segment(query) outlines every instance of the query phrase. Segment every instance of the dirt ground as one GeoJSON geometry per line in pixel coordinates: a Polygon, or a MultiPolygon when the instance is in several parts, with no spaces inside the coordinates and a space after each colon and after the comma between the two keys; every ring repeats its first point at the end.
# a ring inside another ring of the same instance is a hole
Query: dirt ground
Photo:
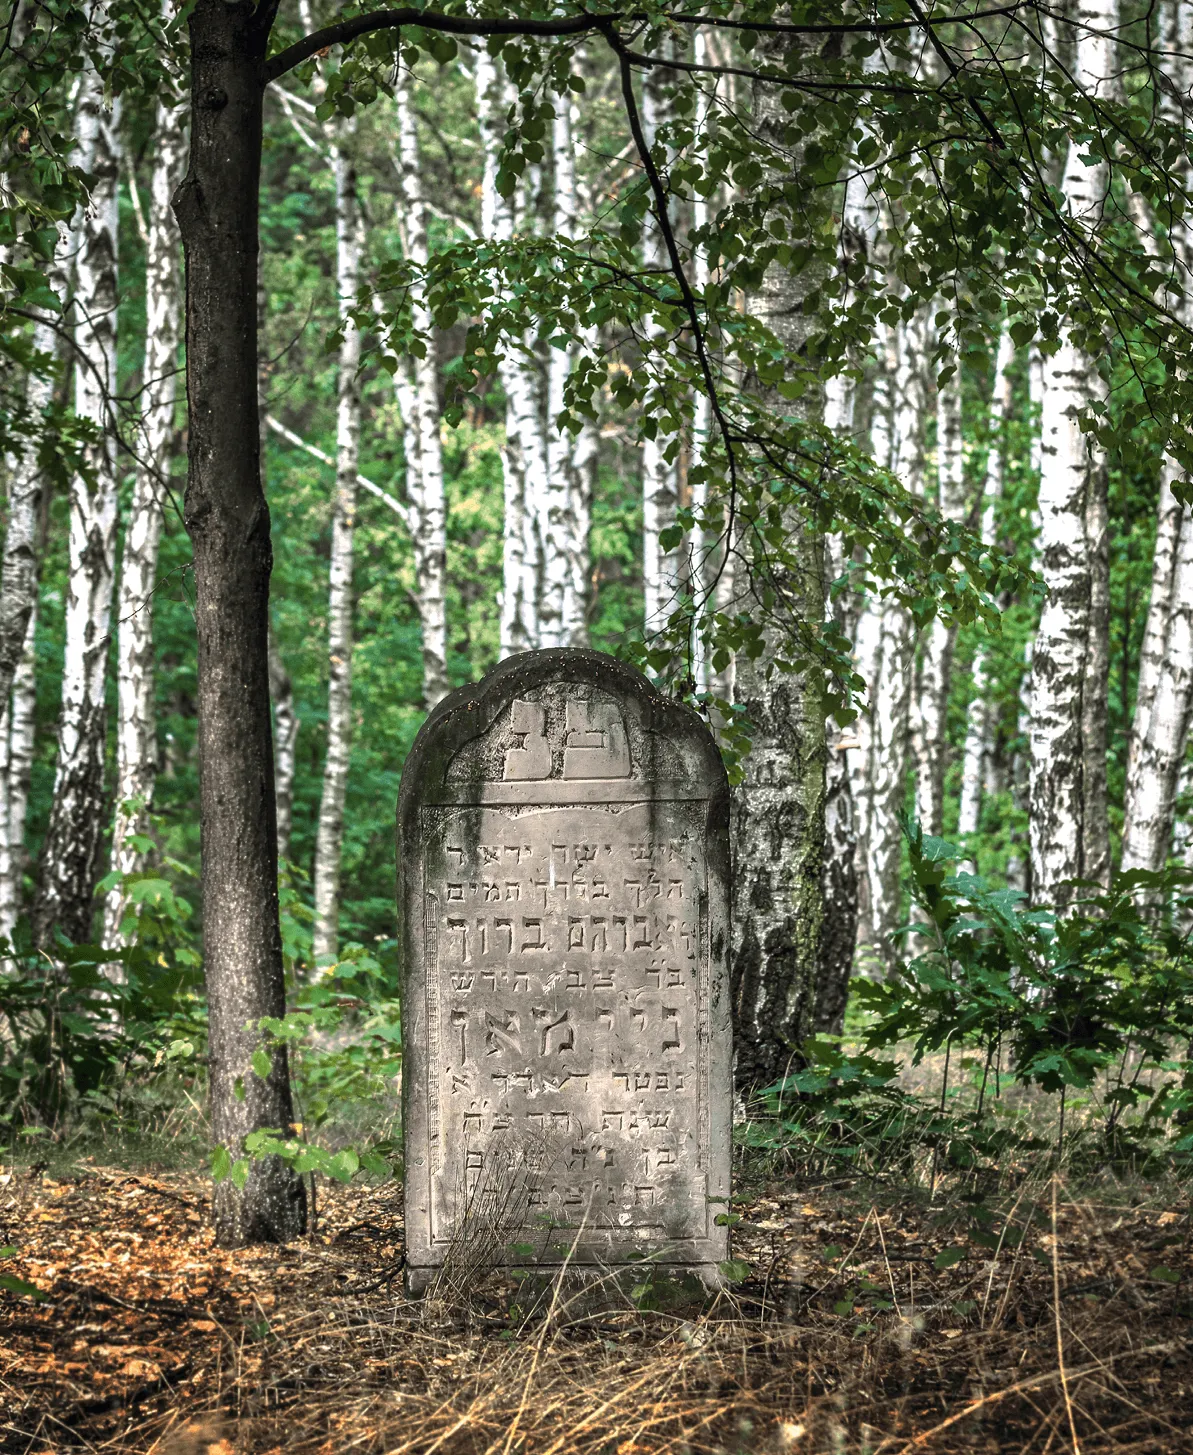
{"type": "Polygon", "coordinates": [[[662,1284],[610,1308],[525,1317],[518,1286],[492,1275],[459,1297],[406,1302],[401,1287],[402,1213],[398,1186],[322,1189],[318,1232],[290,1247],[224,1252],[213,1246],[201,1177],[127,1173],[82,1162],[67,1178],[24,1169],[0,1171],[0,1244],[13,1248],[0,1273],[38,1288],[44,1300],[0,1291],[0,1450],[26,1455],[71,1450],[233,1455],[272,1451],[585,1455],[791,1451],[819,1455],[971,1451],[1042,1455],[1193,1451],[1193,1230],[1188,1203],[1146,1188],[1094,1202],[1045,1176],[1023,1186],[994,1220],[975,1216],[959,1195],[881,1195],[854,1185],[763,1184],[737,1205],[734,1253],[751,1267],[746,1280],[701,1308],[662,1284]]]}

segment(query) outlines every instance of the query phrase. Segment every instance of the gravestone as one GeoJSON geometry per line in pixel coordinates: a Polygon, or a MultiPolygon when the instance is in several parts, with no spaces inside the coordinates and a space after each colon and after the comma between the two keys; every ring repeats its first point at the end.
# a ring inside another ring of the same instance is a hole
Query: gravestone
{"type": "Polygon", "coordinates": [[[600,653],[563,649],[529,653],[506,660],[480,683],[451,693],[424,724],[403,770],[399,807],[399,893],[402,943],[407,1287],[419,1294],[452,1259],[593,1271],[642,1260],[713,1283],[726,1252],[730,1166],[731,1042],[727,964],[728,785],[716,745],[698,714],[662,696],[636,671],[600,653]]]}

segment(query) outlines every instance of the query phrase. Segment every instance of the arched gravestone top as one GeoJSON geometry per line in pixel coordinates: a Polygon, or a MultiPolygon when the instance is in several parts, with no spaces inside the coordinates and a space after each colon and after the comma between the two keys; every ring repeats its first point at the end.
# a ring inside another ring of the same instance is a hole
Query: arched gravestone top
{"type": "Polygon", "coordinates": [[[643,1258],[711,1280],[727,1252],[727,1229],[715,1221],[730,1196],[731,1046],[727,964],[728,784],[714,740],[696,712],[662,697],[640,673],[600,653],[563,649],[530,653],[506,660],[478,684],[451,693],[427,719],[404,766],[399,803],[399,892],[403,962],[404,1117],[408,1288],[419,1293],[446,1262],[560,1265],[590,1270],[643,1258]]]}

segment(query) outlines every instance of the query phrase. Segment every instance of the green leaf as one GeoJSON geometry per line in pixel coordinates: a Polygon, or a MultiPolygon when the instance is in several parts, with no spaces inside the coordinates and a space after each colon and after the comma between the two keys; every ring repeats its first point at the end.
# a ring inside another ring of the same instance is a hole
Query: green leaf
{"type": "Polygon", "coordinates": [[[1182,1276],[1180,1272],[1172,1270],[1163,1266],[1151,1269],[1149,1275],[1152,1279],[1171,1284],[1176,1284],[1180,1282],[1182,1276]]]}
{"type": "Polygon", "coordinates": [[[238,1159],[232,1166],[230,1172],[231,1181],[238,1190],[242,1190],[246,1184],[249,1176],[250,1164],[247,1159],[238,1159]]]}
{"type": "Polygon", "coordinates": [[[944,1250],[936,1256],[933,1262],[934,1269],[943,1270],[953,1267],[967,1257],[967,1250],[963,1247],[954,1246],[944,1250]]]}
{"type": "Polygon", "coordinates": [[[730,1259],[718,1263],[718,1270],[728,1283],[742,1283],[751,1276],[752,1270],[749,1264],[739,1259],[730,1259]]]}
{"type": "Polygon", "coordinates": [[[219,1145],[212,1151],[211,1166],[213,1179],[216,1184],[222,1183],[230,1174],[232,1167],[230,1155],[226,1147],[219,1145]]]}
{"type": "Polygon", "coordinates": [[[266,1080],[272,1072],[272,1059],[267,1051],[259,1047],[252,1054],[251,1061],[252,1069],[260,1079],[266,1080]]]}
{"type": "Polygon", "coordinates": [[[360,1162],[358,1155],[352,1148],[345,1148],[329,1160],[326,1169],[327,1174],[343,1182],[349,1182],[359,1168],[360,1162]]]}
{"type": "Polygon", "coordinates": [[[361,1166],[372,1175],[383,1180],[388,1180],[393,1174],[393,1170],[389,1162],[382,1156],[375,1152],[363,1152],[360,1157],[361,1166]]]}
{"type": "Polygon", "coordinates": [[[0,1273],[0,1288],[17,1296],[32,1298],[36,1301],[44,1301],[46,1296],[43,1292],[34,1286],[15,1276],[0,1273]]]}

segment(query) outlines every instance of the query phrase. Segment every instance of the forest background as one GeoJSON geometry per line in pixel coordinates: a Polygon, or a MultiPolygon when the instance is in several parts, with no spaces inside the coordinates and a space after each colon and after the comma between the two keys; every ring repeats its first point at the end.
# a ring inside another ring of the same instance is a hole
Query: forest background
{"type": "MultiPolygon", "coordinates": [[[[1116,867],[1169,877],[1094,914],[1130,941],[1171,924],[1192,803],[1184,770],[1193,677],[1193,529],[1184,503],[1190,7],[1173,0],[1160,11],[1007,6],[954,24],[907,8],[780,21],[711,12],[707,27],[656,16],[637,96],[645,149],[630,135],[624,40],[554,52],[412,30],[355,48],[309,47],[266,92],[261,214],[259,409],[273,545],[270,666],[289,957],[394,984],[392,813],[403,758],[429,706],[513,649],[585,643],[638,661],[708,714],[737,781],[738,1049],[753,1085],[770,1082],[810,1030],[840,1031],[851,969],[897,984],[909,914],[952,935],[960,901],[1008,916],[1023,954],[1056,969],[1050,909],[1110,888],[1116,867]],[[742,970],[773,924],[745,892],[761,871],[779,886],[795,951],[742,970]],[[1008,154],[1020,192],[995,165],[975,190],[972,158],[1008,154]],[[982,877],[944,890],[933,866],[956,860],[982,877]],[[599,239],[609,302],[584,271],[599,239]],[[763,181],[777,191],[773,217],[753,197],[763,181]]],[[[185,171],[185,27],[197,9],[22,5],[9,10],[5,397],[10,511],[5,571],[37,571],[36,609],[6,614],[13,681],[1,737],[0,925],[26,953],[9,1023],[18,1046],[30,1022],[43,949],[99,941],[125,958],[146,945],[184,981],[200,960],[187,906],[199,879],[198,695],[190,550],[179,495],[187,427],[179,396],[182,290],[173,202],[185,171]]],[[[1073,1051],[1059,1071],[1022,1058],[1054,1090],[1107,1068],[1111,1051],[1052,987],[1035,1035],[1073,1051]]],[[[1148,1034],[1110,1037],[1133,1070],[1185,1022],[1180,979],[1154,992],[1148,1034]]],[[[38,1075],[17,1055],[8,1060],[12,1106],[38,1113],[38,1075]]],[[[330,19],[301,4],[278,18],[280,45],[330,19]]],[[[903,1033],[924,1028],[881,988],[867,1002],[903,1033]]],[[[1184,968],[1176,940],[1147,941],[1139,965],[1184,968]]],[[[1002,1023],[993,1011],[982,1046],[1001,1055],[1002,1023]]],[[[933,989],[923,953],[904,979],[933,989]]],[[[924,1044],[953,1035],[941,1012],[924,1044]]],[[[951,986],[954,1018],[973,985],[951,986]]]]}

